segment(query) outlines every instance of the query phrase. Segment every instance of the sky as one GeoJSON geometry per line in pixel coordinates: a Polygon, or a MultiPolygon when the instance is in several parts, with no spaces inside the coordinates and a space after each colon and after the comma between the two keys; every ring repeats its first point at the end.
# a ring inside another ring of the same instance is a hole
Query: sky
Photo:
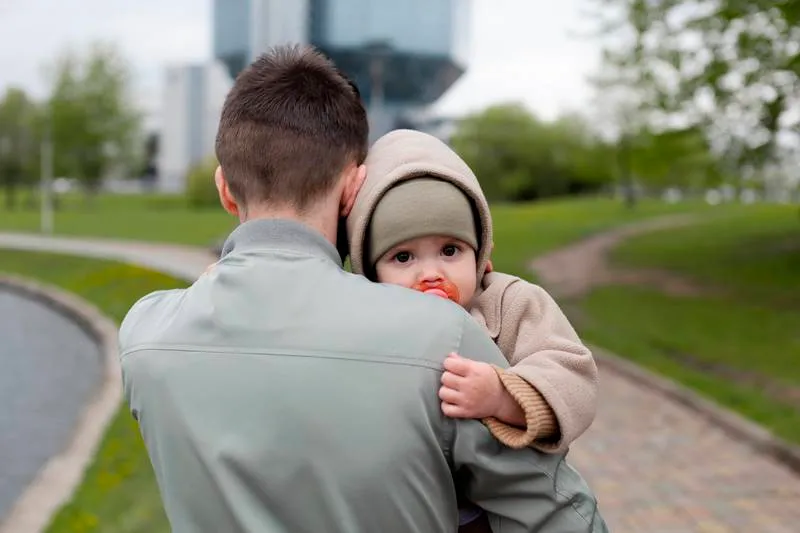
{"type": "MultiPolygon", "coordinates": [[[[46,70],[62,49],[84,46],[99,39],[114,41],[131,62],[134,73],[134,94],[139,103],[151,116],[157,116],[161,97],[161,81],[164,65],[205,60],[211,58],[211,0],[0,0],[0,93],[8,86],[19,86],[40,97],[46,93],[46,70]]],[[[434,109],[442,114],[461,115],[500,102],[521,101],[543,118],[552,118],[565,111],[586,109],[590,105],[591,91],[586,79],[597,67],[599,60],[598,44],[584,34],[591,23],[585,11],[589,0],[473,0],[469,71],[437,102],[434,109]]]]}

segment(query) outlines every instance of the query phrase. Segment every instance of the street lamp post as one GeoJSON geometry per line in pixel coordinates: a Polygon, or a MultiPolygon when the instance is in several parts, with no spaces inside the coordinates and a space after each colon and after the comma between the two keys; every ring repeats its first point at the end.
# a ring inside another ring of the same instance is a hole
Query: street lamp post
{"type": "Polygon", "coordinates": [[[40,231],[45,234],[52,234],[54,229],[53,202],[52,194],[53,174],[53,150],[52,127],[52,109],[48,104],[48,112],[45,133],[43,137],[41,149],[40,208],[40,231]]]}
{"type": "Polygon", "coordinates": [[[377,128],[371,128],[371,133],[373,137],[382,135],[385,121],[385,73],[386,61],[391,51],[391,44],[385,41],[373,41],[367,44],[366,49],[369,60],[370,88],[370,99],[369,112],[372,116],[373,124],[377,128]]]}
{"type": "MultiPolygon", "coordinates": [[[[8,159],[10,158],[12,150],[12,142],[9,136],[5,135],[0,138],[0,173],[5,172],[14,172],[14,167],[8,164],[8,159]]],[[[13,186],[10,186],[6,197],[6,205],[9,209],[14,205],[13,192],[13,186]]],[[[12,180],[17,176],[6,176],[6,180],[12,180]]]]}

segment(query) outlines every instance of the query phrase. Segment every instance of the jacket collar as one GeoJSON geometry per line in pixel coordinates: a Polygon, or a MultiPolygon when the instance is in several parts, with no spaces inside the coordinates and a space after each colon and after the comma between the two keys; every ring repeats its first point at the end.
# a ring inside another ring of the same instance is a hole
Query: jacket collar
{"type": "Polygon", "coordinates": [[[335,247],[319,233],[306,225],[296,221],[285,219],[254,219],[240,224],[227,238],[222,248],[221,257],[234,253],[253,250],[286,250],[329,259],[342,268],[342,261],[335,247]]]}

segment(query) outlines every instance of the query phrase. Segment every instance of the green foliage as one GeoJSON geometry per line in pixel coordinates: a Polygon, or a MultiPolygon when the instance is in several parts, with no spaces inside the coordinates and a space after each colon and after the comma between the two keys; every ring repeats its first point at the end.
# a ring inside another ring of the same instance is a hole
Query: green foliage
{"type": "Polygon", "coordinates": [[[52,65],[50,81],[50,93],[45,103],[34,103],[22,90],[10,88],[0,102],[0,186],[4,187],[7,207],[12,208],[16,205],[16,189],[21,186],[29,186],[41,176],[41,147],[45,140],[52,141],[54,177],[77,178],[87,191],[95,192],[105,176],[115,173],[125,175],[142,157],[144,146],[140,133],[141,115],[133,107],[129,90],[130,74],[127,62],[113,46],[98,42],[84,52],[66,51],[52,65]]]}
{"type": "Polygon", "coordinates": [[[214,157],[210,157],[205,160],[197,164],[190,169],[187,175],[187,185],[186,196],[189,206],[195,208],[218,207],[220,202],[214,179],[215,171],[218,165],[217,161],[214,157]]]}
{"type": "Polygon", "coordinates": [[[5,191],[6,208],[16,208],[16,192],[18,187],[32,184],[37,179],[39,166],[40,128],[41,110],[21,89],[9,88],[0,102],[0,185],[5,191]]]}
{"type": "Polygon", "coordinates": [[[706,138],[698,128],[689,128],[663,131],[658,133],[644,132],[633,142],[630,155],[631,169],[635,175],[640,177],[652,188],[680,187],[686,189],[698,189],[716,185],[720,180],[718,161],[711,152],[706,138]]]}
{"type": "Polygon", "coordinates": [[[53,69],[51,94],[46,108],[45,129],[51,133],[54,146],[54,163],[55,175],[78,178],[87,190],[96,191],[104,177],[111,172],[125,172],[136,163],[141,147],[140,129],[141,115],[133,106],[129,92],[130,72],[128,64],[115,47],[104,43],[96,43],[84,54],[67,51],[56,61],[53,69]]]}
{"type": "Polygon", "coordinates": [[[454,148],[472,168],[490,200],[521,201],[551,197],[574,193],[594,191],[613,180],[613,148],[599,140],[578,117],[565,117],[553,123],[540,121],[519,104],[497,105],[462,120],[452,141],[454,148]]]}
{"type": "Polygon", "coordinates": [[[663,123],[679,120],[686,126],[696,126],[715,143],[728,168],[746,167],[759,169],[774,163],[784,155],[777,144],[779,135],[797,137],[797,121],[791,110],[797,106],[797,87],[800,82],[800,4],[793,0],[589,0],[598,7],[597,16],[607,19],[602,30],[607,38],[600,86],[605,90],[614,85],[626,87],[635,97],[637,112],[646,115],[645,121],[657,120],[663,123]]]}

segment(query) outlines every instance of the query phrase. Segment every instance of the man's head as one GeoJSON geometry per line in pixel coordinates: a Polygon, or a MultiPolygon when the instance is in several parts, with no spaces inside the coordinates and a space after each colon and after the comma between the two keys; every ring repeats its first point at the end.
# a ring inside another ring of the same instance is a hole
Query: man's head
{"type": "Polygon", "coordinates": [[[328,59],[310,47],[287,46],[276,48],[256,60],[238,76],[224,103],[216,141],[216,153],[220,165],[215,177],[222,204],[227,210],[244,220],[257,211],[288,212],[305,215],[317,210],[321,203],[336,203],[342,215],[346,215],[363,178],[368,139],[368,125],[366,112],[356,88],[328,59]]]}
{"type": "Polygon", "coordinates": [[[469,199],[458,187],[446,181],[424,177],[402,182],[385,193],[376,206],[369,227],[369,260],[378,281],[399,285],[448,298],[464,306],[472,299],[477,287],[477,271],[476,252],[478,248],[475,214],[469,199]]]}

